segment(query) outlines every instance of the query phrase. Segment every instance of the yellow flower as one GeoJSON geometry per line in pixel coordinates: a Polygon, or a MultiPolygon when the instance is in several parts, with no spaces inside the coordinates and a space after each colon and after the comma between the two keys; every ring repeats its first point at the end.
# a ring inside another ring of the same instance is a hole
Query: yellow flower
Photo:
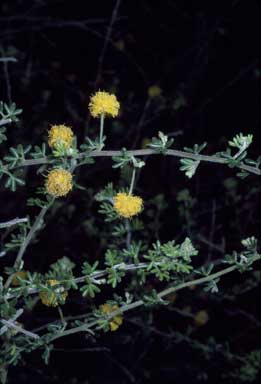
{"type": "Polygon", "coordinates": [[[25,280],[27,277],[27,272],[23,270],[19,271],[18,271],[14,273],[11,283],[13,287],[14,286],[17,287],[21,285],[21,281],[18,278],[18,277],[23,280],[25,280]]]}
{"type": "MultiPolygon", "coordinates": [[[[122,315],[118,315],[114,317],[113,317],[110,322],[110,327],[111,331],[116,331],[122,323],[123,321],[123,317],[122,315]]],[[[108,315],[113,312],[119,309],[120,308],[116,305],[111,306],[111,305],[106,303],[106,304],[101,305],[100,308],[103,313],[108,315]]]]}
{"type": "Polygon", "coordinates": [[[116,41],[114,44],[117,49],[121,51],[123,51],[125,47],[125,45],[124,40],[120,39],[121,40],[116,41]]]}
{"type": "Polygon", "coordinates": [[[141,197],[137,196],[129,195],[125,193],[119,192],[114,198],[114,208],[118,215],[123,217],[125,218],[129,218],[141,212],[143,204],[143,201],[141,197]]]}
{"type": "MultiPolygon", "coordinates": [[[[47,306],[51,306],[55,307],[59,305],[60,304],[64,304],[68,295],[68,294],[67,290],[66,292],[63,287],[57,287],[56,291],[51,292],[43,291],[39,293],[39,296],[43,304],[47,306]]],[[[59,281],[52,279],[53,280],[48,280],[47,283],[50,287],[52,287],[59,284],[59,281]]]]}
{"type": "Polygon", "coordinates": [[[196,326],[202,326],[206,324],[208,322],[209,318],[208,314],[206,310],[201,310],[196,313],[194,318],[194,322],[196,326]]]}
{"type": "Polygon", "coordinates": [[[50,171],[46,180],[45,187],[47,192],[51,195],[55,197],[58,197],[67,195],[68,193],[72,188],[72,174],[68,171],[61,168],[57,168],[50,171]]]}
{"type": "Polygon", "coordinates": [[[108,116],[115,117],[118,115],[119,111],[120,105],[115,95],[114,94],[110,94],[107,92],[102,91],[98,91],[92,96],[89,104],[89,108],[90,112],[93,117],[99,117],[103,114],[108,116]]]}
{"type": "Polygon", "coordinates": [[[69,149],[71,147],[73,140],[73,132],[70,127],[68,127],[64,125],[53,125],[49,131],[48,136],[48,143],[51,148],[57,149],[57,147],[61,146],[65,149],[69,149]]]}
{"type": "Polygon", "coordinates": [[[148,89],[148,93],[149,97],[153,98],[156,97],[160,96],[162,92],[162,90],[159,86],[155,85],[151,86],[148,89]]]}

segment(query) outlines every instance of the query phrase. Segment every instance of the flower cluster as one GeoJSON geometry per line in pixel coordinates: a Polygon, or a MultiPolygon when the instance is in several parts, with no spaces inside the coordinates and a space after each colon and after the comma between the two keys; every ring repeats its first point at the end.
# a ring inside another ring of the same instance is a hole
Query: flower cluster
{"type": "Polygon", "coordinates": [[[68,171],[64,169],[60,168],[56,168],[49,172],[45,185],[47,193],[53,196],[54,197],[59,197],[67,195],[68,193],[72,188],[72,174],[68,171]]]}
{"type": "MultiPolygon", "coordinates": [[[[39,294],[41,301],[44,305],[49,306],[55,307],[59,305],[60,304],[64,304],[68,295],[68,294],[67,290],[66,292],[63,287],[56,287],[58,288],[54,291],[50,292],[46,291],[41,291],[39,294]]],[[[59,281],[53,279],[47,281],[48,286],[52,287],[58,285],[59,281]]]]}
{"type": "MultiPolygon", "coordinates": [[[[123,322],[123,318],[122,315],[118,315],[114,317],[113,317],[110,322],[109,324],[110,326],[110,330],[112,331],[116,331],[122,323],[123,322]]],[[[118,310],[120,308],[116,305],[111,305],[107,303],[106,303],[102,305],[101,306],[100,308],[103,314],[109,315],[113,312],[118,310]]]]}
{"type": "Polygon", "coordinates": [[[102,91],[98,91],[92,96],[89,104],[89,108],[90,112],[93,117],[99,117],[103,115],[114,117],[118,116],[120,105],[115,95],[102,91]]]}
{"type": "Polygon", "coordinates": [[[125,218],[131,218],[131,217],[136,215],[141,212],[143,205],[143,201],[141,197],[137,196],[129,195],[123,192],[119,192],[114,198],[114,208],[118,215],[125,218]]]}
{"type": "Polygon", "coordinates": [[[71,128],[67,126],[63,125],[53,125],[49,131],[48,134],[48,143],[50,147],[56,149],[61,146],[65,149],[69,149],[71,147],[73,140],[73,132],[71,128]]]}

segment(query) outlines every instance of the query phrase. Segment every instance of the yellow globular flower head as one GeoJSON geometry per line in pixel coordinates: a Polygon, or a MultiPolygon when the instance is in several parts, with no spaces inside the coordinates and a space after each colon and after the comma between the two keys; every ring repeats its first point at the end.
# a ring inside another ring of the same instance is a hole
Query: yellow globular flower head
{"type": "Polygon", "coordinates": [[[69,149],[71,147],[73,140],[73,132],[70,127],[63,125],[53,125],[49,131],[48,134],[48,143],[51,148],[57,149],[57,147],[61,146],[65,149],[69,149]]]}
{"type": "Polygon", "coordinates": [[[70,190],[72,190],[72,174],[68,171],[64,169],[60,168],[58,168],[50,171],[48,175],[45,183],[45,187],[48,194],[52,195],[54,197],[59,197],[67,195],[70,190]]]}
{"type": "Polygon", "coordinates": [[[102,115],[109,116],[113,117],[113,118],[117,116],[119,112],[120,104],[114,94],[109,94],[108,92],[102,91],[97,91],[91,98],[89,105],[89,109],[91,114],[94,118],[99,117],[102,115]]]}
{"type": "Polygon", "coordinates": [[[148,96],[152,98],[159,97],[161,95],[162,91],[162,90],[159,86],[155,85],[153,85],[148,88],[148,96]]]}
{"type": "MultiPolygon", "coordinates": [[[[59,305],[60,304],[64,304],[68,295],[68,294],[67,290],[66,292],[63,287],[59,287],[56,291],[52,292],[45,291],[41,291],[39,294],[41,301],[44,305],[49,306],[55,307],[59,305]]],[[[49,279],[51,280],[47,280],[47,284],[51,287],[55,286],[59,284],[59,281],[54,279],[49,279]]]]}
{"type": "MultiPolygon", "coordinates": [[[[116,331],[122,323],[123,321],[123,317],[122,315],[118,315],[114,317],[113,317],[110,322],[109,324],[110,326],[110,330],[112,331],[116,331]]],[[[100,308],[103,313],[108,315],[113,312],[119,309],[120,308],[116,305],[111,305],[107,303],[102,305],[101,304],[100,308]]]]}
{"type": "Polygon", "coordinates": [[[23,279],[21,280],[26,280],[27,276],[27,272],[23,270],[22,270],[15,272],[12,278],[11,285],[17,287],[21,285],[21,281],[17,278],[23,279]]]}
{"type": "Polygon", "coordinates": [[[202,310],[197,312],[194,318],[194,322],[196,326],[203,326],[208,322],[209,318],[209,316],[206,310],[202,310]]]}
{"type": "Polygon", "coordinates": [[[114,198],[114,208],[118,215],[125,218],[130,218],[141,212],[143,205],[143,201],[141,197],[137,196],[129,195],[123,192],[119,192],[114,198]]]}

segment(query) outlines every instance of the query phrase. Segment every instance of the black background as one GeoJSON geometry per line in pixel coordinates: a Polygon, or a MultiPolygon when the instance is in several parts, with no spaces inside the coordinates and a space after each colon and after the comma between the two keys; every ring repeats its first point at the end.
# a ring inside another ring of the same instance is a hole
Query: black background
{"type": "MultiPolygon", "coordinates": [[[[18,63],[9,63],[10,94],[7,90],[6,75],[1,71],[1,99],[8,101],[8,97],[24,110],[21,125],[10,127],[9,144],[14,145],[20,142],[35,145],[42,142],[51,123],[71,123],[80,143],[87,132],[93,136],[97,131],[97,123],[89,118],[87,107],[90,95],[97,89],[115,90],[121,104],[121,114],[117,122],[108,121],[106,128],[107,144],[109,148],[140,148],[144,137],[156,136],[159,129],[171,135],[178,131],[183,131],[175,140],[176,149],[207,141],[206,155],[225,149],[227,141],[240,132],[254,134],[254,141],[250,150],[252,159],[260,155],[260,81],[261,77],[260,48],[260,5],[254,0],[199,1],[169,0],[163,1],[121,0],[105,52],[100,73],[98,73],[99,63],[112,13],[117,2],[112,0],[80,1],[36,1],[1,0],[0,47],[15,46],[18,63]],[[157,114],[157,100],[152,102],[146,116],[152,118],[138,132],[137,127],[142,115],[147,98],[147,88],[155,83],[162,88],[163,108],[157,114]],[[172,107],[181,95],[186,102],[179,110],[172,107]],[[119,41],[124,43],[124,50],[117,49],[119,41]]],[[[44,367],[38,352],[26,357],[24,367],[11,368],[10,383],[26,382],[105,383],[152,382],[175,383],[179,380],[192,381],[199,371],[208,372],[207,382],[220,382],[220,376],[215,369],[228,369],[220,357],[208,363],[196,352],[183,345],[173,343],[161,334],[154,334],[125,320],[122,332],[98,336],[97,344],[91,345],[82,334],[57,342],[56,348],[68,351],[53,351],[49,367],[44,367]],[[91,352],[69,351],[89,347],[102,348],[91,352]]],[[[178,190],[188,187],[205,208],[209,210],[213,199],[222,206],[224,193],[222,180],[235,174],[234,170],[213,164],[203,164],[195,177],[190,181],[179,171],[177,159],[149,159],[138,185],[145,201],[162,192],[169,204],[160,237],[165,241],[174,238],[180,225],[175,200],[178,190]]],[[[80,222],[97,210],[97,206],[89,208],[86,199],[77,190],[67,201],[68,205],[76,204],[72,217],[61,206],[58,217],[50,219],[47,232],[40,236],[37,259],[33,258],[34,248],[28,250],[28,269],[45,272],[50,264],[65,254],[77,263],[79,254],[86,252],[94,259],[102,254],[99,241],[81,230],[72,230],[80,222]]],[[[235,213],[234,208],[221,210],[217,218],[220,232],[227,233],[227,250],[237,249],[242,236],[260,235],[260,192],[251,203],[235,213]],[[230,225],[235,216],[242,221],[241,233],[231,231],[230,225]],[[250,219],[245,217],[249,209],[253,214],[250,219]]],[[[222,305],[213,299],[208,304],[212,320],[203,331],[199,330],[197,336],[201,340],[211,334],[223,343],[233,333],[240,335],[241,327],[245,327],[244,319],[227,315],[222,305]]],[[[31,169],[25,174],[30,182],[15,195],[1,188],[1,221],[28,213],[25,201],[42,179],[31,169]]],[[[99,160],[94,171],[78,175],[80,184],[91,186],[96,192],[111,180],[117,182],[118,177],[108,161],[99,160]]],[[[162,310],[154,312],[156,328],[164,332],[174,322],[181,331],[184,320],[173,313],[162,310]]],[[[250,328],[233,346],[239,354],[259,346],[255,331],[250,328]]],[[[227,304],[230,310],[242,307],[257,317],[258,289],[249,296],[243,296],[237,303],[227,304]]],[[[256,176],[250,176],[246,182],[239,181],[240,192],[244,195],[250,186],[261,185],[256,176]]],[[[198,222],[199,232],[208,233],[209,216],[203,216],[198,222]]],[[[49,311],[41,308],[36,313],[38,324],[52,316],[49,311]]],[[[180,305],[190,302],[189,293],[183,293],[180,305]]],[[[81,304],[77,302],[70,305],[70,310],[79,310],[81,304]]],[[[207,298],[197,297],[195,307],[207,298]]],[[[29,208],[29,214],[35,214],[34,210],[29,208]]],[[[229,286],[231,281],[224,282],[229,286]]]]}

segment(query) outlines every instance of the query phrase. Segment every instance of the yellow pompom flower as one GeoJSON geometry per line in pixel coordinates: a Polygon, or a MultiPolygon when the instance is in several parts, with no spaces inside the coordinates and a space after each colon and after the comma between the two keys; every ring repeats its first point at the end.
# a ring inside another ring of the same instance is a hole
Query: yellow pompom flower
{"type": "Polygon", "coordinates": [[[57,147],[61,146],[65,149],[69,149],[71,147],[73,140],[73,132],[70,127],[63,125],[53,125],[49,131],[48,136],[48,143],[51,148],[57,149],[57,147]]]}
{"type": "Polygon", "coordinates": [[[126,218],[130,218],[135,215],[141,212],[143,205],[143,201],[141,197],[125,194],[127,193],[119,192],[114,198],[114,208],[118,215],[123,217],[126,218]]]}
{"type": "Polygon", "coordinates": [[[21,281],[17,278],[23,279],[21,280],[26,280],[27,276],[27,272],[23,270],[19,270],[21,271],[18,271],[14,273],[12,278],[11,285],[17,287],[21,285],[21,281]]]}
{"type": "Polygon", "coordinates": [[[72,190],[72,174],[68,171],[64,169],[60,168],[58,168],[51,171],[50,171],[47,177],[45,184],[45,186],[47,193],[55,197],[59,197],[67,195],[70,190],[72,190]]]}
{"type": "Polygon", "coordinates": [[[159,97],[161,95],[162,91],[162,90],[159,86],[155,85],[148,87],[148,96],[152,98],[159,97]]]}
{"type": "Polygon", "coordinates": [[[206,310],[201,310],[196,313],[194,318],[194,322],[196,326],[203,326],[208,322],[209,318],[209,316],[206,310]]]}
{"type": "MultiPolygon", "coordinates": [[[[56,291],[51,292],[45,291],[41,291],[39,294],[41,301],[44,305],[49,306],[55,307],[59,305],[60,304],[64,304],[68,295],[68,292],[62,287],[57,287],[56,291]]],[[[55,280],[56,279],[52,279],[47,281],[47,284],[51,287],[55,286],[59,284],[59,281],[55,280]]]]}
{"type": "Polygon", "coordinates": [[[89,105],[89,109],[91,114],[94,118],[99,117],[102,115],[109,116],[113,117],[113,118],[117,116],[119,112],[120,105],[115,95],[104,91],[97,91],[91,98],[89,105]]]}
{"type": "MultiPolygon", "coordinates": [[[[122,315],[118,315],[114,317],[113,317],[110,322],[109,324],[110,326],[110,330],[112,331],[116,331],[122,323],[123,321],[123,317],[122,315]]],[[[103,313],[108,315],[113,312],[119,309],[120,308],[116,305],[111,305],[107,303],[102,305],[101,304],[100,308],[103,313]]]]}

